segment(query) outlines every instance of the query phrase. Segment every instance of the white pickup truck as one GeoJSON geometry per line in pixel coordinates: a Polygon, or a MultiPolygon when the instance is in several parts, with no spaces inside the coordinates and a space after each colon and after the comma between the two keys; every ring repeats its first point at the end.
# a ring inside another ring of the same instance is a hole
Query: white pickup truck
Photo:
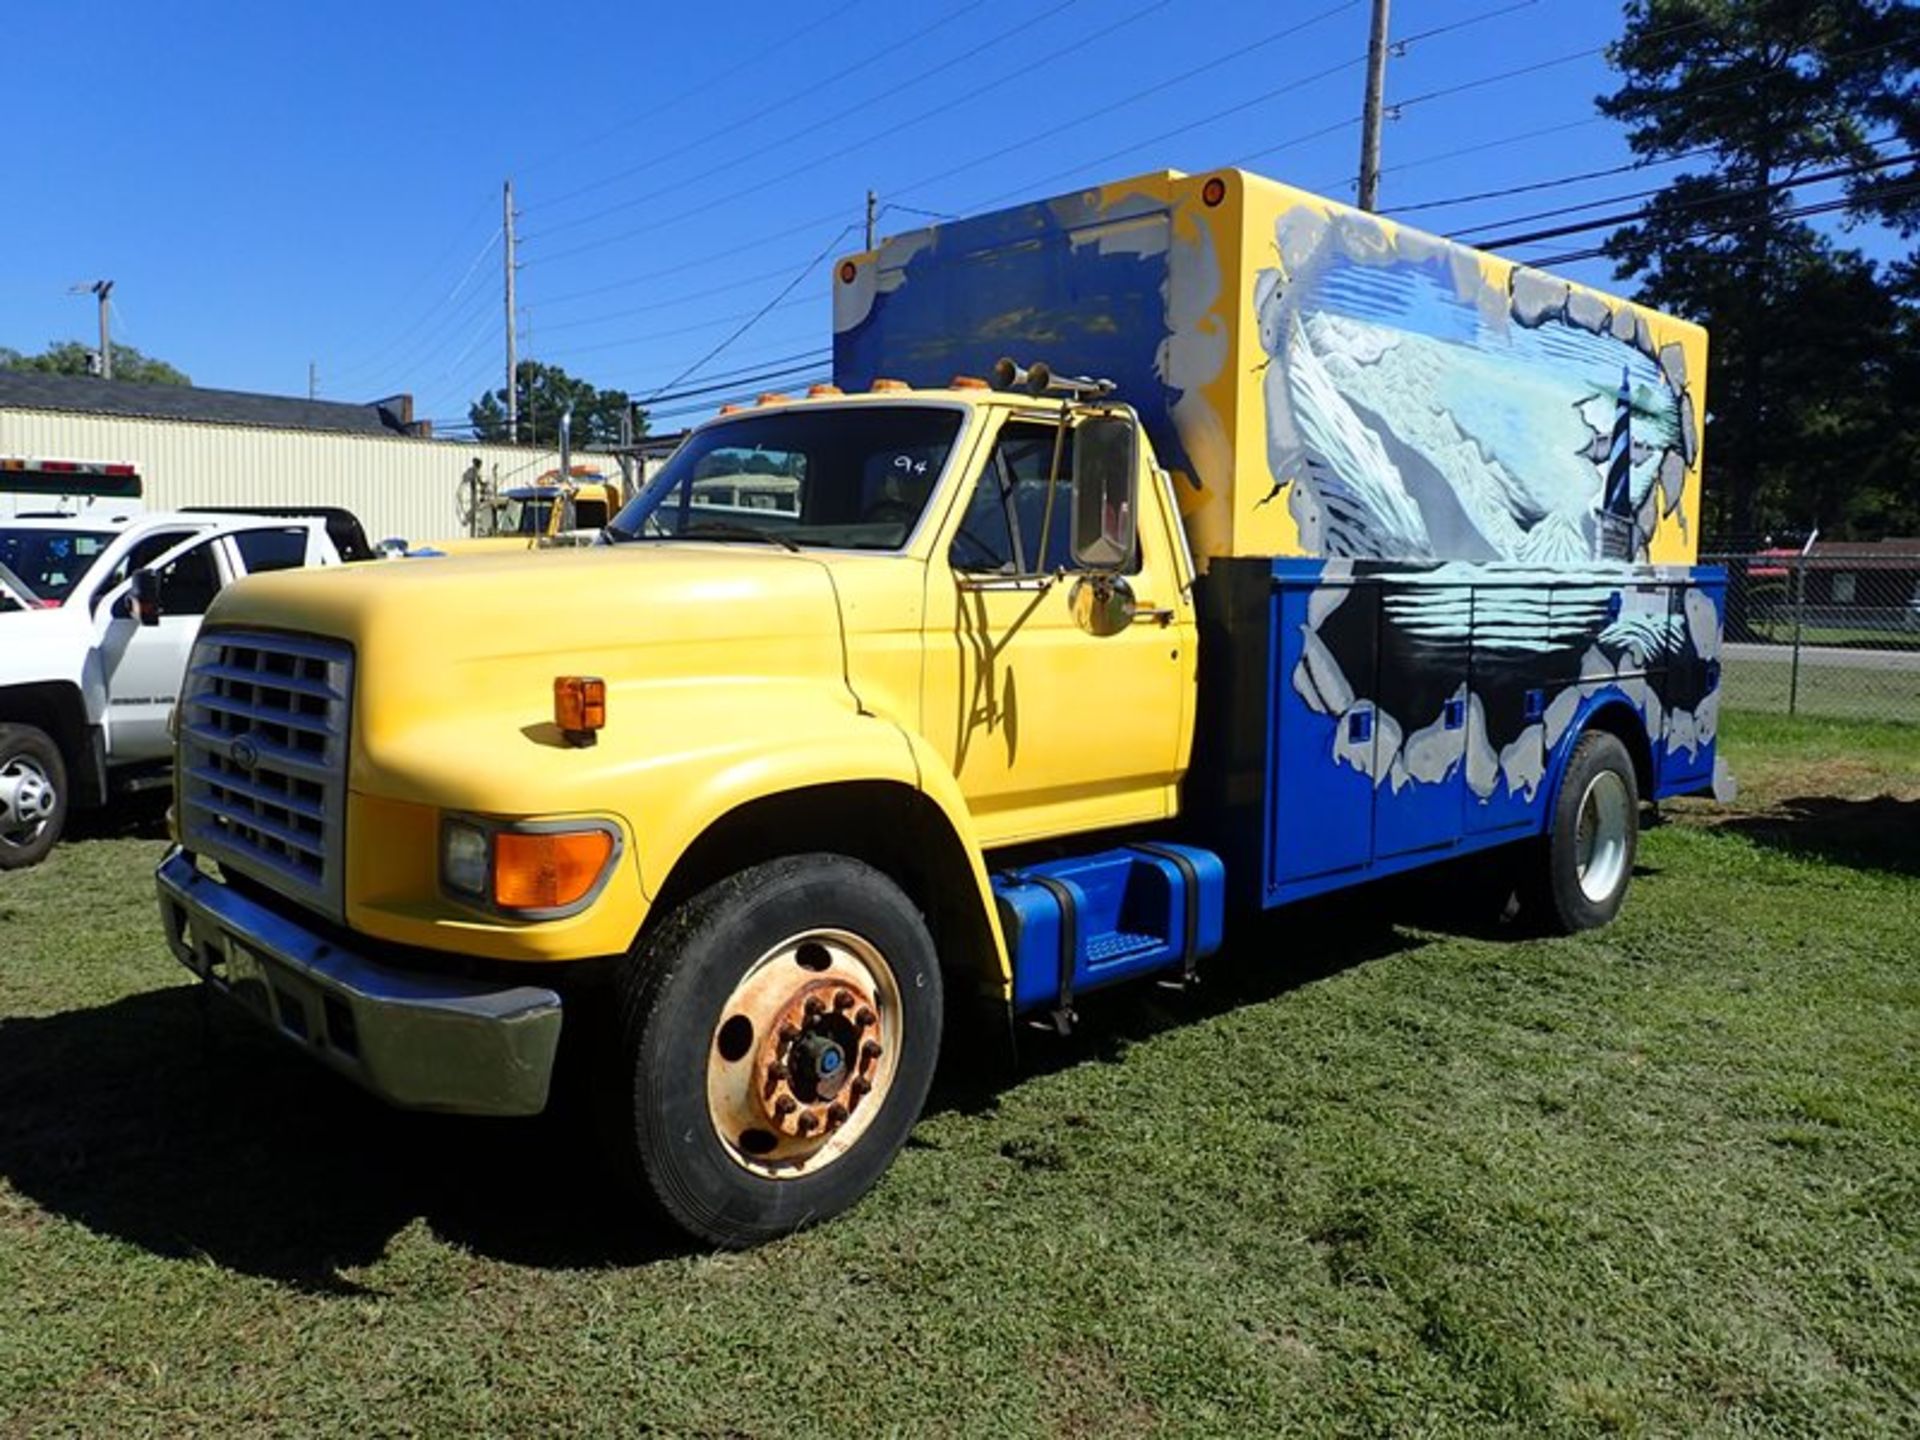
{"type": "Polygon", "coordinates": [[[42,859],[62,835],[70,808],[105,805],[118,794],[166,782],[172,751],[167,725],[202,617],[221,589],[248,573],[342,562],[324,516],[157,512],[114,520],[73,514],[0,520],[0,870],[28,867],[42,859]]]}

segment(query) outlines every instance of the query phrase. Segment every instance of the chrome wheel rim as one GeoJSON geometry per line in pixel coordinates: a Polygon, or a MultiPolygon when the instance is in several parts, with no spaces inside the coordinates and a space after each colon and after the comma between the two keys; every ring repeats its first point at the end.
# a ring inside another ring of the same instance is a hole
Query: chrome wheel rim
{"type": "Polygon", "coordinates": [[[1600,903],[1610,898],[1624,881],[1627,872],[1632,818],[1632,799],[1624,779],[1616,772],[1608,769],[1594,776],[1588,783],[1579,805],[1575,843],[1576,876],[1582,893],[1590,902],[1600,903]]]}
{"type": "Polygon", "coordinates": [[[29,756],[16,755],[0,767],[0,843],[22,848],[35,842],[51,823],[57,807],[57,792],[51,778],[40,764],[29,756]]]}
{"type": "Polygon", "coordinates": [[[706,1085],[708,1112],[715,1134],[738,1165],[766,1178],[789,1179],[818,1172],[847,1152],[883,1108],[897,1072],[903,1021],[900,991],[879,948],[849,931],[822,929],[791,936],[761,956],[734,987],[708,1039],[706,1085]]]}

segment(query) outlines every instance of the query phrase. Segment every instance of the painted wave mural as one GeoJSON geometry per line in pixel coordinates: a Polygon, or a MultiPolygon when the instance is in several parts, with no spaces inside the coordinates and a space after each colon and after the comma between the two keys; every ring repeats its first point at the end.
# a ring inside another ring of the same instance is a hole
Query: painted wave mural
{"type": "Polygon", "coordinates": [[[1543,565],[1643,559],[1660,518],[1680,512],[1683,484],[1697,442],[1682,350],[1675,344],[1656,350],[1637,311],[1521,268],[1505,293],[1487,282],[1478,258],[1461,247],[1357,217],[1292,206],[1276,221],[1276,263],[1256,276],[1255,304],[1266,369],[1263,378],[1272,504],[1284,495],[1307,551],[1331,558],[1498,561],[1543,565]]]}

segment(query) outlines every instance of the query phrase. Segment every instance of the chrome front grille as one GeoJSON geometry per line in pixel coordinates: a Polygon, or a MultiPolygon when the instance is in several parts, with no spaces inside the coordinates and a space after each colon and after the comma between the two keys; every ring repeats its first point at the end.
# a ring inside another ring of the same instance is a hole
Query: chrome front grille
{"type": "Polygon", "coordinates": [[[335,919],[343,919],[343,851],[348,727],[352,688],[352,651],[343,643],[315,638],[252,632],[203,632],[194,649],[180,703],[179,752],[182,839],[189,849],[212,857],[335,919]]]}

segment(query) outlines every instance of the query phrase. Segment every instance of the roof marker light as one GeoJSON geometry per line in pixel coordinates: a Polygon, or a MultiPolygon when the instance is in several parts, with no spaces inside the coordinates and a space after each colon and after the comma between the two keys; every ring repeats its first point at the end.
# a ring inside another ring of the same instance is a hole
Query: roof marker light
{"type": "Polygon", "coordinates": [[[809,398],[837,396],[844,394],[843,390],[837,385],[829,383],[816,383],[809,386],[807,393],[809,398]]]}
{"type": "Polygon", "coordinates": [[[869,388],[871,393],[902,393],[907,392],[912,388],[907,382],[898,379],[882,377],[873,380],[869,388]]]}

